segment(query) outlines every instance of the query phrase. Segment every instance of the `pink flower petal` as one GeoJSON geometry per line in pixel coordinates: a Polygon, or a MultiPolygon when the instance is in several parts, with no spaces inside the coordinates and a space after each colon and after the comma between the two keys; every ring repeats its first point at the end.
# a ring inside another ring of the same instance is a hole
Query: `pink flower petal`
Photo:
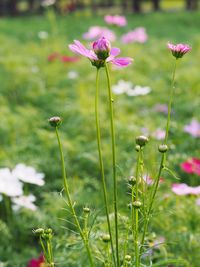
{"type": "Polygon", "coordinates": [[[126,67],[132,63],[133,59],[128,57],[123,57],[125,58],[114,58],[111,62],[115,65],[119,67],[126,67]]]}

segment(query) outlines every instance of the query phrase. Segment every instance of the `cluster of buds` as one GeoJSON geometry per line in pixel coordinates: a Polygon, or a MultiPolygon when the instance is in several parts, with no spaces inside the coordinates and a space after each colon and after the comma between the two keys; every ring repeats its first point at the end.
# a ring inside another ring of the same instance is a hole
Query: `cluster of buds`
{"type": "Polygon", "coordinates": [[[52,229],[50,228],[46,229],[40,228],[33,230],[33,232],[35,235],[40,237],[45,240],[51,240],[53,235],[52,229]]]}

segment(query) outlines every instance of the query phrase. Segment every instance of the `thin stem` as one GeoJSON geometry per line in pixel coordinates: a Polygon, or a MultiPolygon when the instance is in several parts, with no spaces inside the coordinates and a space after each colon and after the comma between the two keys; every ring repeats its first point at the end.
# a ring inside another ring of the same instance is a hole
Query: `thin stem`
{"type": "MultiPolygon", "coordinates": [[[[150,197],[150,202],[146,218],[144,225],[144,228],[141,243],[140,254],[141,254],[143,249],[144,241],[148,227],[150,216],[155,198],[158,189],[159,181],[160,177],[163,169],[164,169],[166,158],[166,153],[163,153],[162,155],[160,164],[157,176],[153,185],[153,190],[150,197]]],[[[175,61],[174,69],[172,74],[172,78],[170,95],[168,105],[168,113],[166,127],[165,131],[165,135],[164,144],[167,144],[168,139],[170,122],[171,118],[171,112],[172,104],[174,96],[175,86],[175,77],[177,65],[177,58],[175,61]]]]}
{"type": "Polygon", "coordinates": [[[174,68],[172,76],[171,88],[169,101],[168,106],[168,113],[166,126],[165,135],[164,143],[167,144],[168,138],[169,130],[171,115],[171,111],[172,103],[174,95],[175,89],[175,76],[177,64],[177,60],[176,58],[174,68]]]}
{"type": "Polygon", "coordinates": [[[70,196],[69,189],[67,181],[66,174],[64,158],[62,147],[60,140],[59,134],[58,132],[58,128],[56,127],[55,129],[58,143],[59,147],[61,162],[62,167],[62,171],[64,186],[66,196],[68,201],[69,207],[71,211],[71,213],[73,217],[78,230],[81,237],[85,246],[87,252],[91,267],[94,267],[94,265],[91,253],[88,242],[87,237],[86,239],[79,223],[74,207],[70,196]]]}
{"type": "Polygon", "coordinates": [[[110,241],[112,253],[113,258],[114,266],[116,266],[115,252],[114,250],[113,239],[112,234],[110,221],[109,217],[109,213],[108,202],[106,185],[105,178],[104,166],[103,162],[101,144],[101,133],[100,128],[99,109],[99,69],[97,69],[96,78],[96,85],[95,104],[95,112],[96,130],[97,142],[98,148],[99,162],[101,174],[102,185],[103,189],[103,193],[105,208],[107,221],[108,229],[110,237],[110,241]]]}
{"type": "Polygon", "coordinates": [[[109,72],[107,64],[105,64],[106,76],[107,77],[108,91],[109,102],[110,118],[111,135],[112,143],[112,156],[113,174],[113,181],[114,199],[114,207],[115,225],[115,233],[116,249],[117,267],[121,266],[120,265],[119,256],[119,250],[118,223],[118,208],[117,203],[118,205],[117,198],[117,186],[116,167],[116,161],[115,142],[115,136],[114,123],[113,106],[113,102],[111,89],[111,85],[109,72]]]}
{"type": "MultiPolygon", "coordinates": [[[[138,233],[139,215],[137,206],[136,208],[133,207],[133,203],[132,205],[132,209],[134,212],[134,237],[135,255],[135,267],[139,267],[139,246],[138,233]]],[[[138,156],[136,166],[136,177],[135,194],[135,201],[139,201],[138,200],[139,191],[138,193],[139,182],[139,177],[140,161],[141,156],[140,158],[141,147],[139,153],[138,151],[138,156]]]]}

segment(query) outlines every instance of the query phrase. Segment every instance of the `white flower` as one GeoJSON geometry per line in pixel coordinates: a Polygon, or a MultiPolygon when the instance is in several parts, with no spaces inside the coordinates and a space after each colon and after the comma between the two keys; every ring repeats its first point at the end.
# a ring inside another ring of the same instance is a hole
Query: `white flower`
{"type": "Polygon", "coordinates": [[[130,88],[130,89],[126,91],[127,95],[132,96],[136,96],[149,94],[151,92],[151,88],[147,86],[143,87],[139,85],[137,85],[133,88],[130,88]]]}
{"type": "Polygon", "coordinates": [[[32,202],[35,202],[36,198],[34,195],[30,194],[31,195],[25,196],[25,195],[13,198],[12,197],[12,202],[15,204],[13,208],[15,209],[13,210],[17,210],[21,207],[23,207],[29,209],[33,211],[37,210],[37,206],[32,202]]]}
{"type": "Polygon", "coordinates": [[[52,5],[55,4],[56,0],[43,0],[41,3],[41,4],[43,7],[47,7],[52,5]]]}
{"type": "Polygon", "coordinates": [[[32,167],[24,165],[26,164],[20,163],[19,165],[18,163],[12,172],[13,176],[24,182],[38,185],[39,186],[43,186],[45,182],[44,181],[44,173],[37,173],[35,169],[32,167]]]}
{"type": "Polygon", "coordinates": [[[67,75],[68,78],[71,79],[76,79],[78,77],[78,73],[75,71],[69,71],[67,75]]]}
{"type": "Polygon", "coordinates": [[[3,168],[1,169],[0,170],[0,194],[5,194],[6,196],[13,197],[22,195],[23,193],[22,183],[14,176],[8,168],[3,168]]]}
{"type": "Polygon", "coordinates": [[[112,86],[112,89],[113,93],[117,94],[117,95],[125,93],[130,90],[133,90],[133,86],[132,82],[121,80],[119,80],[117,84],[112,86]]]}
{"type": "Polygon", "coordinates": [[[48,32],[44,31],[40,31],[39,33],[38,31],[38,38],[43,39],[43,40],[48,38],[49,35],[48,32]]]}

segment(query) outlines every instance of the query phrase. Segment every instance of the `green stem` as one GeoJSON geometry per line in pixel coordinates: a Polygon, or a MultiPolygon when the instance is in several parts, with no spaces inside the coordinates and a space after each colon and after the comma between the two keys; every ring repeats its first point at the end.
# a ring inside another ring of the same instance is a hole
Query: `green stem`
{"type": "MultiPolygon", "coordinates": [[[[140,254],[141,254],[143,249],[144,241],[148,227],[150,216],[155,198],[158,189],[159,181],[160,177],[163,169],[164,169],[166,158],[166,153],[163,153],[162,155],[158,173],[156,177],[155,181],[153,185],[153,190],[150,197],[150,202],[146,218],[144,225],[144,228],[141,243],[140,254]]],[[[177,64],[177,60],[176,58],[172,77],[171,88],[169,100],[168,105],[168,113],[166,127],[165,131],[165,135],[164,144],[167,144],[168,139],[170,122],[171,118],[171,112],[172,104],[174,96],[175,86],[175,77],[177,64]]]]}
{"type": "Polygon", "coordinates": [[[73,217],[78,230],[81,237],[85,246],[87,252],[91,267],[94,267],[94,265],[91,253],[89,246],[88,241],[85,237],[78,220],[73,204],[70,196],[69,189],[67,181],[66,174],[64,158],[62,147],[58,131],[58,130],[57,126],[55,129],[58,143],[59,147],[61,161],[62,169],[62,173],[64,185],[65,192],[68,202],[69,207],[71,211],[73,217]]]}
{"type": "Polygon", "coordinates": [[[99,163],[100,167],[102,184],[103,188],[103,193],[105,208],[107,221],[108,229],[110,237],[110,241],[114,265],[115,266],[116,266],[116,262],[114,249],[113,240],[112,234],[110,221],[109,217],[109,213],[108,202],[106,185],[105,178],[104,166],[103,162],[101,144],[101,133],[100,128],[99,109],[99,69],[97,69],[96,78],[96,85],[95,104],[95,113],[96,129],[97,143],[98,147],[99,163]]]}
{"type": "Polygon", "coordinates": [[[112,142],[112,156],[113,174],[113,180],[114,198],[114,207],[115,225],[115,233],[116,249],[117,267],[121,266],[120,265],[119,256],[119,251],[118,224],[118,208],[117,203],[118,205],[117,198],[117,186],[116,167],[116,161],[115,142],[115,136],[114,123],[113,106],[113,102],[111,89],[111,85],[108,67],[106,63],[105,65],[106,75],[107,78],[108,90],[109,103],[110,117],[111,136],[112,142]]]}
{"type": "MultiPolygon", "coordinates": [[[[135,255],[135,267],[139,267],[139,246],[138,233],[139,217],[138,208],[134,208],[132,204],[132,209],[134,212],[134,237],[135,255]]],[[[140,159],[141,147],[140,150],[138,153],[138,155],[136,167],[136,177],[135,194],[135,201],[139,201],[138,200],[139,191],[138,193],[139,182],[139,175],[140,159]]]]}

